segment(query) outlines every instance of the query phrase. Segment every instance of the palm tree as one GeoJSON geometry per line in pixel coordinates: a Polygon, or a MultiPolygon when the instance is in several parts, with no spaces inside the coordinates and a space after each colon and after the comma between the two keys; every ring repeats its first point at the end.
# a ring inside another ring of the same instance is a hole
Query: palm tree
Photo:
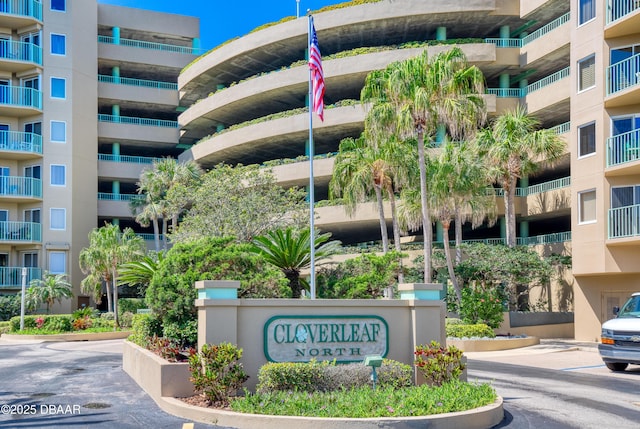
{"type": "Polygon", "coordinates": [[[565,143],[555,132],[547,129],[538,129],[540,124],[538,120],[527,114],[524,108],[519,107],[514,110],[503,113],[494,121],[491,127],[483,130],[478,134],[477,139],[481,157],[485,159],[488,167],[489,176],[492,180],[501,185],[504,191],[506,227],[506,242],[509,247],[514,247],[516,243],[516,229],[515,196],[517,180],[526,177],[536,171],[540,162],[554,162],[564,153],[565,143]]]}
{"type": "Polygon", "coordinates": [[[83,273],[89,275],[81,283],[82,288],[96,290],[96,286],[100,285],[102,281],[106,281],[108,300],[110,296],[110,282],[113,287],[113,297],[110,307],[114,313],[115,327],[119,327],[117,302],[118,298],[118,267],[123,264],[143,257],[145,250],[144,240],[135,234],[130,227],[121,232],[119,226],[106,223],[103,227],[92,230],[89,236],[90,246],[80,251],[80,267],[83,273]]]}
{"type": "Polygon", "coordinates": [[[42,279],[34,279],[30,281],[30,286],[26,292],[25,300],[29,303],[28,307],[37,308],[43,301],[47,306],[47,313],[50,313],[50,307],[54,304],[56,300],[60,303],[63,298],[73,298],[72,286],[66,279],[66,274],[50,274],[45,272],[42,279]]]}
{"type": "Polygon", "coordinates": [[[156,256],[147,255],[136,261],[125,263],[118,267],[118,284],[122,285],[126,284],[132,286],[138,286],[140,294],[144,292],[150,283],[153,276],[164,259],[164,252],[160,252],[154,255],[156,256]]]}
{"type": "Polygon", "coordinates": [[[376,116],[378,121],[372,121],[372,129],[386,135],[395,133],[402,138],[416,137],[418,144],[418,155],[421,197],[421,213],[424,238],[424,282],[430,282],[432,275],[431,264],[432,226],[428,202],[428,189],[426,168],[425,139],[433,136],[439,124],[450,124],[461,122],[461,126],[450,129],[462,132],[470,128],[472,121],[467,121],[464,113],[470,111],[472,107],[481,108],[483,103],[479,94],[483,94],[484,80],[481,70],[469,65],[463,52],[458,47],[437,55],[429,61],[426,50],[422,55],[403,61],[390,64],[385,70],[373,72],[367,76],[361,95],[362,102],[374,102],[374,108],[380,111],[376,116]]]}
{"type": "MultiPolygon", "coordinates": [[[[308,228],[297,230],[292,227],[288,227],[283,230],[276,230],[254,238],[252,251],[262,256],[266,261],[282,270],[289,282],[293,298],[300,298],[302,288],[300,277],[301,270],[309,268],[311,261],[311,234],[308,228]]],[[[331,233],[315,234],[314,244],[316,249],[314,254],[317,262],[336,253],[341,247],[340,241],[335,240],[329,241],[331,233]]]]}

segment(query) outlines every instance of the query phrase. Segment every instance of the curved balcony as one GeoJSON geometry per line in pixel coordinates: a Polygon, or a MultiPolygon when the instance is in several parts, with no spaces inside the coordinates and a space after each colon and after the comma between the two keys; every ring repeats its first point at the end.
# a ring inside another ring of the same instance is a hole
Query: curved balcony
{"type": "Polygon", "coordinates": [[[0,179],[0,200],[4,201],[19,202],[27,202],[42,199],[42,183],[41,179],[26,177],[2,176],[0,179]]]}
{"type": "Polygon", "coordinates": [[[28,70],[36,66],[42,66],[42,49],[40,46],[30,43],[6,40],[0,40],[0,65],[3,70],[14,72],[20,72],[28,70]]]}
{"type": "Polygon", "coordinates": [[[27,268],[26,284],[29,285],[30,281],[36,279],[42,279],[42,269],[34,267],[0,267],[0,289],[20,289],[22,284],[22,269],[27,268]]]}
{"type": "Polygon", "coordinates": [[[42,2],[39,0],[2,0],[0,3],[0,26],[7,27],[15,29],[42,22],[42,2]]]}
{"type": "Polygon", "coordinates": [[[0,221],[0,242],[5,243],[42,243],[42,228],[41,223],[9,221],[0,221]]]}
{"type": "Polygon", "coordinates": [[[33,158],[42,156],[42,136],[34,133],[0,130],[0,156],[5,159],[16,159],[20,160],[33,158]]]}
{"type": "Polygon", "coordinates": [[[39,113],[42,111],[42,92],[31,88],[18,86],[7,86],[0,86],[0,115],[13,116],[21,116],[39,113]]]}

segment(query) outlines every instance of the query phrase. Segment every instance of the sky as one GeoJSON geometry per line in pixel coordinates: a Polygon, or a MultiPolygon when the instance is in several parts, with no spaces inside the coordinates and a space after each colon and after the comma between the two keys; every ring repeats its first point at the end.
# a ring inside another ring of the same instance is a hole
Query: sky
{"type": "MultiPolygon", "coordinates": [[[[185,0],[181,1],[171,0],[97,0],[101,3],[195,16],[200,18],[201,47],[208,50],[232,38],[245,35],[255,28],[264,24],[278,21],[284,17],[296,15],[297,5],[296,0],[185,0]]],[[[300,15],[304,17],[307,9],[314,11],[328,5],[341,3],[346,0],[300,0],[299,5],[300,15]]]]}

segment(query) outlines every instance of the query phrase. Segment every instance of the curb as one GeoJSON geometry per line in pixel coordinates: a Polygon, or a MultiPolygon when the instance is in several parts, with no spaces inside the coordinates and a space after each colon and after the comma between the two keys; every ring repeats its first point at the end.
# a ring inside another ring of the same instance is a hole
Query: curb
{"type": "Polygon", "coordinates": [[[0,337],[3,340],[20,342],[21,341],[93,341],[102,340],[125,339],[131,335],[131,331],[117,331],[115,332],[85,333],[53,334],[55,335],[26,335],[4,334],[0,337]]]}

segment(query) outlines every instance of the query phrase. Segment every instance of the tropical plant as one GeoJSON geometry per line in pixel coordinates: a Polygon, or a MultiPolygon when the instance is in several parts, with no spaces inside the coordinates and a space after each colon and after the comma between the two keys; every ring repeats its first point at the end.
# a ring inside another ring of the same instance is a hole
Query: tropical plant
{"type": "Polygon", "coordinates": [[[119,327],[117,303],[118,299],[118,266],[130,262],[142,257],[147,249],[143,239],[135,234],[131,228],[127,228],[123,231],[116,225],[106,223],[103,227],[93,229],[89,235],[89,247],[81,250],[79,257],[81,271],[87,276],[81,283],[81,287],[84,292],[92,292],[97,302],[99,302],[102,284],[103,280],[107,286],[107,297],[110,302],[107,308],[114,313],[115,328],[119,327]],[[114,288],[111,296],[111,283],[114,288]]]}
{"type": "Polygon", "coordinates": [[[385,70],[375,71],[368,75],[361,93],[361,102],[374,102],[370,114],[372,118],[370,128],[372,132],[388,136],[396,134],[401,138],[416,137],[418,144],[418,156],[420,183],[422,225],[424,237],[424,282],[430,282],[432,277],[431,257],[432,239],[432,224],[428,204],[427,162],[425,152],[425,138],[431,139],[440,124],[445,125],[460,121],[462,125],[448,129],[453,134],[462,134],[476,123],[467,119],[464,114],[477,109],[482,109],[484,105],[481,95],[484,91],[484,77],[477,67],[469,65],[464,54],[460,48],[456,47],[428,59],[426,51],[414,58],[390,64],[385,70]]]}
{"type": "Polygon", "coordinates": [[[30,285],[26,292],[25,299],[28,304],[27,307],[32,308],[37,308],[42,302],[46,304],[48,314],[52,305],[57,301],[61,303],[63,299],[68,299],[73,297],[72,285],[66,280],[67,276],[64,274],[52,274],[45,272],[42,279],[35,279],[31,280],[30,285]]]}
{"type": "Polygon", "coordinates": [[[559,159],[564,152],[565,143],[554,131],[547,129],[538,129],[540,122],[532,116],[528,114],[524,108],[519,107],[514,110],[505,112],[498,117],[489,128],[483,130],[476,136],[480,155],[486,162],[489,176],[504,189],[506,227],[506,242],[509,247],[514,247],[516,243],[516,227],[515,196],[517,181],[526,177],[536,171],[543,162],[551,163],[559,159]]]}
{"type": "MultiPolygon", "coordinates": [[[[265,261],[280,269],[288,280],[293,298],[300,298],[303,287],[300,277],[301,270],[309,269],[311,261],[311,236],[309,228],[299,230],[292,227],[288,227],[284,229],[275,230],[254,238],[252,251],[262,256],[265,261]]],[[[315,260],[319,262],[338,252],[341,245],[340,241],[335,240],[329,241],[332,233],[314,234],[315,260]]]]}
{"type": "Polygon", "coordinates": [[[118,279],[119,285],[127,284],[131,286],[136,286],[139,288],[139,292],[143,296],[154,274],[164,258],[165,252],[159,252],[152,255],[145,255],[139,260],[122,264],[118,268],[118,279]]]}

